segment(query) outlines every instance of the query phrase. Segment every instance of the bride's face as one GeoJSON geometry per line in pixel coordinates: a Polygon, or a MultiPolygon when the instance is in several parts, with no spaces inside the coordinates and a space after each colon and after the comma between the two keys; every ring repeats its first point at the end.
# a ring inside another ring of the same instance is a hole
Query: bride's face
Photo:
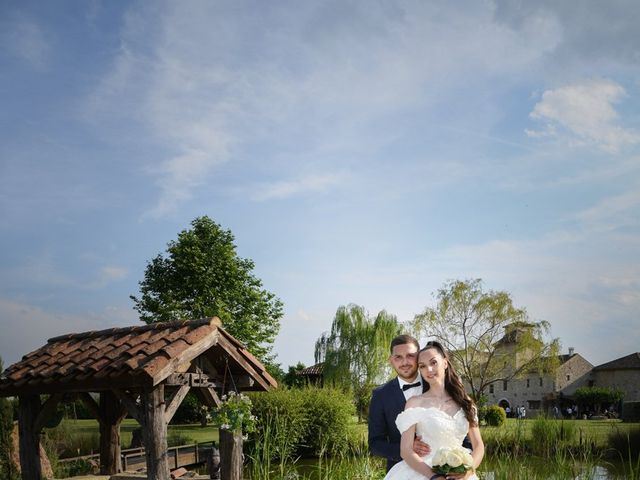
{"type": "Polygon", "coordinates": [[[442,355],[437,348],[430,348],[420,353],[418,363],[418,367],[423,378],[429,383],[438,382],[444,383],[446,369],[448,364],[446,359],[442,355]]]}

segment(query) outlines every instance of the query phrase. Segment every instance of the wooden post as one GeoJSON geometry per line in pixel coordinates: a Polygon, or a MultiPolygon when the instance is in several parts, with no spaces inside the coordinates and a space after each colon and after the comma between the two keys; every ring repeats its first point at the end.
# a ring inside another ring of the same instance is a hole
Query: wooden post
{"type": "Polygon", "coordinates": [[[126,411],[118,399],[113,392],[107,391],[100,394],[100,404],[99,408],[100,412],[100,473],[104,475],[112,475],[122,472],[121,447],[120,426],[126,411]]]}
{"type": "Polygon", "coordinates": [[[42,475],[40,453],[40,440],[39,431],[35,428],[41,405],[40,400],[38,395],[31,395],[27,396],[19,396],[19,452],[22,477],[23,480],[42,480],[42,475]]]}
{"type": "Polygon", "coordinates": [[[242,469],[243,463],[242,459],[243,445],[242,431],[238,430],[233,432],[227,430],[219,429],[220,445],[220,458],[221,478],[225,480],[242,480],[242,469]]]}
{"type": "Polygon", "coordinates": [[[150,391],[143,392],[142,396],[143,418],[144,422],[143,429],[147,468],[147,478],[157,480],[170,480],[169,465],[167,455],[167,425],[165,421],[165,410],[164,389],[164,385],[158,385],[150,391]]]}

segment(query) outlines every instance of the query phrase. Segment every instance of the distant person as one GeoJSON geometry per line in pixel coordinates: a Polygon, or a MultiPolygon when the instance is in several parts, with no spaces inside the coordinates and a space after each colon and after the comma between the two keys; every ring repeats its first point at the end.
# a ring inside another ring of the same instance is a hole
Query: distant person
{"type": "MultiPolygon", "coordinates": [[[[402,460],[400,453],[400,441],[401,435],[396,425],[396,418],[404,410],[407,400],[416,395],[420,395],[428,388],[428,384],[424,382],[418,371],[418,360],[419,344],[416,339],[408,335],[399,335],[391,341],[389,363],[397,374],[396,378],[377,388],[373,391],[369,409],[368,428],[368,436],[369,450],[373,455],[380,456],[387,459],[387,471],[394,465],[402,460]]],[[[414,442],[414,449],[417,455],[427,455],[430,451],[429,446],[416,438],[414,442]]]]}
{"type": "Polygon", "coordinates": [[[397,418],[396,424],[402,432],[400,449],[403,461],[393,466],[384,480],[398,480],[453,479],[478,480],[475,471],[484,457],[484,446],[480,432],[476,405],[465,391],[462,382],[442,345],[437,342],[428,342],[419,354],[419,369],[423,378],[430,386],[424,394],[411,397],[407,402],[405,409],[397,418]],[[423,456],[415,452],[414,441],[416,434],[428,442],[435,454],[440,448],[449,448],[460,447],[467,434],[473,447],[470,460],[472,469],[464,474],[435,475],[432,469],[434,454],[423,456]]]}

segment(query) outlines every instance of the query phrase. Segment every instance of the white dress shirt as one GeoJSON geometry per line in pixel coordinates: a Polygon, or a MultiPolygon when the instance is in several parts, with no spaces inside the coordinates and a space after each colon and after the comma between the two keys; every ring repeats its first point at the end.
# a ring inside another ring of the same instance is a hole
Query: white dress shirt
{"type": "Polygon", "coordinates": [[[415,379],[411,381],[406,381],[398,377],[399,385],[400,389],[403,389],[404,385],[413,383],[420,382],[420,386],[413,387],[403,391],[404,396],[406,400],[414,396],[422,394],[422,390],[423,386],[422,383],[422,379],[419,374],[415,379]]]}

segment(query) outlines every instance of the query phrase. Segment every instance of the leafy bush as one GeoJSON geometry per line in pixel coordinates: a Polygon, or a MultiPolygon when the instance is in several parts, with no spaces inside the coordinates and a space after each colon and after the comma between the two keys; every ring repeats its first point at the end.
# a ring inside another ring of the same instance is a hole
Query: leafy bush
{"type": "Polygon", "coordinates": [[[306,448],[302,449],[301,453],[312,453],[317,455],[324,451],[331,454],[343,451],[349,444],[349,427],[352,416],[356,413],[351,397],[339,390],[334,389],[309,387],[300,391],[303,396],[303,406],[308,419],[308,426],[304,443],[306,448]]]}
{"type": "Polygon", "coordinates": [[[305,455],[309,454],[332,453],[342,451],[349,446],[351,440],[349,426],[355,411],[351,397],[338,390],[327,388],[308,387],[300,389],[279,389],[264,393],[252,394],[253,414],[257,417],[256,434],[256,443],[268,443],[272,450],[271,458],[286,458],[296,454],[305,455]]]}
{"type": "Polygon", "coordinates": [[[480,410],[484,410],[484,419],[487,425],[494,426],[502,426],[506,421],[506,413],[504,409],[496,405],[492,405],[488,407],[484,407],[480,410]]]}
{"type": "Polygon", "coordinates": [[[262,448],[267,448],[266,452],[262,451],[261,455],[270,459],[274,458],[285,459],[290,457],[299,447],[303,442],[307,430],[308,422],[304,408],[302,395],[299,390],[276,389],[268,392],[249,394],[252,402],[252,411],[256,418],[256,431],[254,436],[256,445],[260,444],[262,448]]]}

